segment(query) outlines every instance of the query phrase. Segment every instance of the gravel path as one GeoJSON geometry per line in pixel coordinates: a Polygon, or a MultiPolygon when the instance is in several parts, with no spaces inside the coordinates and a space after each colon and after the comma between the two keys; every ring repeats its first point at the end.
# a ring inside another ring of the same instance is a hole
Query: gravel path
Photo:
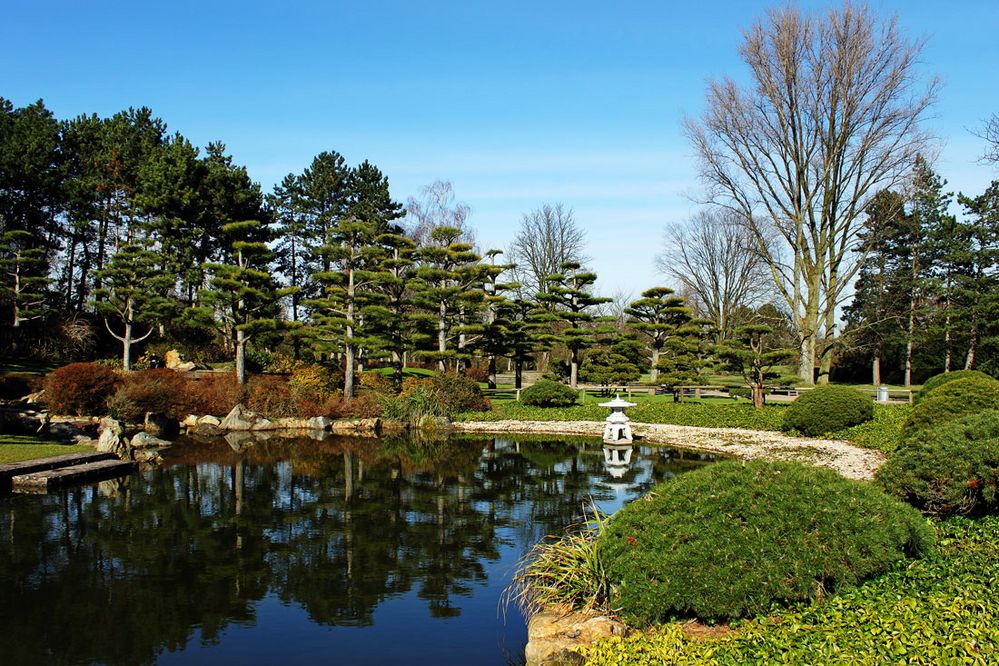
{"type": "MultiPolygon", "coordinates": [[[[632,422],[632,429],[644,442],[700,451],[707,451],[747,459],[793,460],[831,468],[850,479],[871,480],[876,470],[885,460],[884,453],[859,447],[844,441],[791,437],[775,432],[730,428],[709,428],[632,422]]],[[[603,430],[604,422],[590,421],[527,421],[505,420],[492,422],[465,422],[452,424],[455,431],[475,433],[545,433],[601,437],[603,430]]]]}

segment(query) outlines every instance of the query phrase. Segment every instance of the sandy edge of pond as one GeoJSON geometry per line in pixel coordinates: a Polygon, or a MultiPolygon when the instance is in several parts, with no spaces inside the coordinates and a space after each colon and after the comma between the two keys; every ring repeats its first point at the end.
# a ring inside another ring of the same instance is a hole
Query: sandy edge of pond
{"type": "MultiPolygon", "coordinates": [[[[847,478],[868,481],[873,479],[875,471],[886,459],[881,452],[856,446],[846,441],[792,437],[776,432],[731,428],[713,428],[632,422],[632,431],[646,443],[666,445],[677,448],[715,453],[747,459],[791,460],[831,468],[847,478]]],[[[600,437],[603,431],[603,421],[531,421],[501,420],[488,422],[456,422],[451,425],[456,432],[501,434],[506,433],[580,435],[600,437]]]]}

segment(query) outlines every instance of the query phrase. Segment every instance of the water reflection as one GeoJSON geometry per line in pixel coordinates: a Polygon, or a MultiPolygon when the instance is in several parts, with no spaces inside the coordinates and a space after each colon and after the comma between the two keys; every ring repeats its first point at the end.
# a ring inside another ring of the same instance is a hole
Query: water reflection
{"type": "Polygon", "coordinates": [[[404,658],[407,663],[500,663],[521,652],[526,635],[520,617],[497,620],[497,600],[518,557],[537,540],[578,520],[583,505],[591,495],[606,512],[614,510],[660,480],[704,464],[710,457],[636,447],[628,464],[609,474],[599,442],[590,440],[427,438],[275,440],[186,440],[164,453],[165,466],[127,478],[45,496],[10,496],[0,499],[0,663],[92,663],[127,664],[232,660],[255,664],[334,654],[345,663],[385,663],[404,658]]]}

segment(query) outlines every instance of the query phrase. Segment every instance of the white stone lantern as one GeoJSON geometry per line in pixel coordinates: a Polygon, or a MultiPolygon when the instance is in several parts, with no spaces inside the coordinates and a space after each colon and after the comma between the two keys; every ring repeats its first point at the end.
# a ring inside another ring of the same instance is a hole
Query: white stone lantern
{"type": "Polygon", "coordinates": [[[606,419],[603,437],[603,442],[612,444],[623,443],[629,443],[633,441],[629,418],[625,414],[625,408],[636,406],[636,403],[627,402],[616,395],[614,400],[600,404],[599,406],[608,408],[612,411],[606,419]]]}

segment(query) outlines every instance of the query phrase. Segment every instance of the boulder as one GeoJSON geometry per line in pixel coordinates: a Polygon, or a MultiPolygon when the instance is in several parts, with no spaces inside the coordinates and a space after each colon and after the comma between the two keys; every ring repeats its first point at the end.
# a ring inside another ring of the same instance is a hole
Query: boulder
{"type": "Polygon", "coordinates": [[[277,424],[263,417],[258,416],[253,422],[250,430],[257,431],[275,430],[281,428],[277,424]]]}
{"type": "Polygon", "coordinates": [[[138,449],[133,452],[136,462],[148,465],[160,465],[163,461],[163,459],[156,448],[150,448],[148,449],[138,449]]]}
{"type": "Polygon", "coordinates": [[[320,416],[307,419],[307,428],[313,430],[321,430],[325,431],[330,429],[331,421],[327,417],[320,416]]]}
{"type": "Polygon", "coordinates": [[[123,460],[132,460],[130,444],[125,435],[125,427],[124,423],[110,417],[105,417],[101,419],[99,428],[100,434],[97,446],[97,451],[111,453],[123,460]]]}
{"type": "Polygon", "coordinates": [[[253,426],[259,419],[258,415],[250,410],[244,408],[242,404],[237,404],[221,422],[219,426],[223,431],[246,431],[251,430],[253,426]]]}
{"type": "Polygon", "coordinates": [[[169,441],[158,438],[146,431],[142,431],[135,434],[131,439],[130,444],[133,449],[165,448],[173,444],[169,441]]]}
{"type": "Polygon", "coordinates": [[[221,425],[221,420],[217,417],[210,415],[204,415],[196,418],[196,425],[200,427],[205,425],[212,426],[218,429],[221,425]]]}
{"type": "Polygon", "coordinates": [[[381,428],[381,420],[378,418],[370,418],[368,419],[340,419],[329,422],[329,430],[333,432],[378,432],[381,428]]]}
{"type": "Polygon", "coordinates": [[[165,357],[165,366],[170,369],[178,369],[182,362],[182,358],[180,354],[175,348],[166,352],[165,357]]]}
{"type": "Polygon", "coordinates": [[[179,434],[179,426],[177,420],[160,413],[150,412],[146,412],[144,420],[143,430],[147,433],[155,437],[170,439],[175,439],[179,434]]]}
{"type": "Polygon", "coordinates": [[[590,644],[596,640],[626,633],[624,623],[604,616],[585,613],[570,613],[566,615],[553,612],[542,612],[533,616],[528,625],[528,643],[525,649],[526,662],[528,666],[554,666],[582,664],[586,661],[573,648],[590,644]]]}
{"type": "Polygon", "coordinates": [[[193,414],[188,414],[182,422],[182,425],[187,428],[193,428],[197,426],[199,418],[198,416],[193,414]]]}

